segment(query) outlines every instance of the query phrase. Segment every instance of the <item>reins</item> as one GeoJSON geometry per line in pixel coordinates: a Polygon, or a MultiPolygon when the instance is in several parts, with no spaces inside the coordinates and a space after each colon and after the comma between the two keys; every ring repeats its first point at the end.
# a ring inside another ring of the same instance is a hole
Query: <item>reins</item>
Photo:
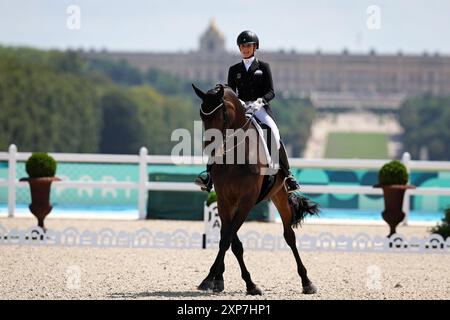
{"type": "MultiPolygon", "coordinates": [[[[240,142],[236,144],[232,147],[229,149],[225,150],[224,146],[226,146],[229,139],[234,137],[236,134],[237,130],[235,130],[235,132],[229,136],[226,135],[226,130],[229,129],[229,121],[227,109],[226,110],[224,98],[222,96],[222,102],[210,112],[205,112],[201,106],[200,110],[202,114],[207,116],[211,115],[216,112],[219,108],[224,107],[223,109],[224,123],[224,128],[222,133],[223,135],[223,142],[221,148],[222,150],[223,148],[223,155],[232,150],[245,141],[245,138],[240,142]]],[[[243,129],[248,125],[249,125],[251,121],[255,114],[255,112],[252,112],[250,118],[249,116],[246,122],[242,127],[238,129],[244,130],[245,133],[248,129],[249,128],[243,129]]]]}

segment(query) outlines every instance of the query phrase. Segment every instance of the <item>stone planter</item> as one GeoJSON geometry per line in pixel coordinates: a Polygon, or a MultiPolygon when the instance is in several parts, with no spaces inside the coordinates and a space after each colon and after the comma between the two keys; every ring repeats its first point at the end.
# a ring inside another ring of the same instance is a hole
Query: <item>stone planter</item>
{"type": "Polygon", "coordinates": [[[54,177],[43,177],[39,178],[21,178],[20,181],[28,181],[30,186],[31,198],[31,204],[28,206],[33,215],[37,218],[38,222],[38,226],[42,228],[45,233],[46,229],[44,223],[46,216],[51,212],[52,208],[50,201],[50,195],[51,185],[53,181],[60,181],[61,179],[54,177]]]}
{"type": "Polygon", "coordinates": [[[382,218],[386,221],[390,228],[390,232],[388,236],[389,237],[396,232],[396,227],[405,219],[405,214],[402,210],[405,191],[408,189],[413,189],[416,187],[412,185],[375,185],[374,188],[382,188],[383,190],[385,209],[382,213],[382,218]]]}

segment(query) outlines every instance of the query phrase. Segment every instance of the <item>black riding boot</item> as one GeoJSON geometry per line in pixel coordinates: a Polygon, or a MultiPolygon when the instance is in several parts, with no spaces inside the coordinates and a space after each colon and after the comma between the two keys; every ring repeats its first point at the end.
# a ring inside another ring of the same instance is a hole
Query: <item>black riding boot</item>
{"type": "Polygon", "coordinates": [[[291,193],[295,191],[300,189],[300,186],[295,179],[290,171],[290,167],[289,165],[288,158],[284,145],[280,139],[280,144],[281,144],[279,153],[280,157],[280,169],[281,169],[284,176],[285,176],[284,183],[285,188],[288,193],[291,193]]]}
{"type": "Polygon", "coordinates": [[[194,181],[196,185],[200,186],[201,190],[205,191],[210,192],[213,186],[213,183],[211,175],[210,175],[212,164],[207,164],[206,171],[201,172],[195,180],[196,181],[194,181]]]}

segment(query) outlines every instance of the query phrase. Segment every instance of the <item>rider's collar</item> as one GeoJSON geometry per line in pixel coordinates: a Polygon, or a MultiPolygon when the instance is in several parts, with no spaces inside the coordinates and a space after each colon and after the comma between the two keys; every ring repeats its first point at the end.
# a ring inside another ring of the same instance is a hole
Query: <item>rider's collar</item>
{"type": "Polygon", "coordinates": [[[251,65],[255,59],[255,56],[253,56],[247,59],[243,59],[243,62],[245,66],[247,71],[248,71],[251,65]]]}

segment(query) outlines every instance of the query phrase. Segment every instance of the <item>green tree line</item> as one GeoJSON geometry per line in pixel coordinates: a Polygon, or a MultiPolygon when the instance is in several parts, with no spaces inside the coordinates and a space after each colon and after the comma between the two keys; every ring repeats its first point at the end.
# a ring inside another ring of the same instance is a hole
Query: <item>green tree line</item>
{"type": "MultiPolygon", "coordinates": [[[[0,150],[7,150],[9,144],[14,143],[23,151],[136,154],[140,146],[148,146],[150,154],[170,154],[175,142],[170,141],[172,131],[177,128],[193,129],[193,120],[200,120],[198,108],[200,102],[193,92],[190,82],[154,69],[143,72],[123,60],[119,61],[95,58],[86,58],[82,53],[73,51],[47,51],[28,48],[0,47],[0,150]]],[[[292,156],[299,156],[306,143],[314,114],[314,110],[309,100],[300,100],[276,98],[272,104],[284,142],[293,150],[292,156]]],[[[197,82],[205,90],[209,89],[213,84],[197,82]]]]}
{"type": "Polygon", "coordinates": [[[408,99],[402,104],[399,113],[400,124],[404,129],[404,141],[405,149],[410,152],[413,159],[419,159],[421,154],[421,150],[426,150],[430,160],[450,160],[450,96],[434,96],[430,94],[426,94],[421,96],[408,99]]]}

